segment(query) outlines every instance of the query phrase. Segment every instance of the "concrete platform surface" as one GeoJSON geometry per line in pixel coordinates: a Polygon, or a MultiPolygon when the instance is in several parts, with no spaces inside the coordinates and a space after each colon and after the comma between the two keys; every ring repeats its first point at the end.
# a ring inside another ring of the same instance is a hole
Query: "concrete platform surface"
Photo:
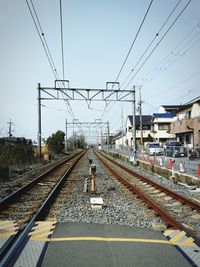
{"type": "MultiPolygon", "coordinates": [[[[42,267],[56,267],[61,266],[84,267],[97,267],[99,266],[104,267],[133,266],[140,267],[144,266],[153,267],[175,267],[179,266],[184,267],[193,266],[197,266],[188,261],[172,242],[169,240],[159,231],[116,225],[90,224],[84,223],[58,223],[50,239],[48,239],[49,243],[42,263],[42,267]]],[[[175,238],[177,242],[179,238],[175,238]]]]}

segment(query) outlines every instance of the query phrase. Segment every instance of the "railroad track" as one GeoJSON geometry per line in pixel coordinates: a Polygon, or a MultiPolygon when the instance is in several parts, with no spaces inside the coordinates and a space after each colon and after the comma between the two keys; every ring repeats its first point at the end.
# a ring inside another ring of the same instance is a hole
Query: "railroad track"
{"type": "MultiPolygon", "coordinates": [[[[79,153],[58,164],[15,192],[10,195],[0,202],[0,221],[7,223],[13,222],[15,234],[10,237],[3,245],[0,250],[0,266],[12,266],[14,263],[17,257],[23,249],[29,239],[29,234],[36,221],[45,219],[48,213],[50,208],[61,190],[67,178],[71,173],[78,162],[82,157],[86,151],[81,152],[83,153],[79,153]]],[[[1,231],[0,235],[4,236],[6,233],[1,231]]]]}
{"type": "Polygon", "coordinates": [[[30,171],[24,173],[19,176],[14,177],[8,180],[8,182],[4,182],[1,186],[0,193],[0,201],[1,201],[9,195],[16,191],[27,184],[32,181],[37,177],[55,166],[60,164],[65,161],[69,158],[69,156],[65,156],[60,159],[46,165],[42,166],[41,166],[30,171]]]}
{"type": "Polygon", "coordinates": [[[100,161],[117,177],[117,179],[131,191],[139,196],[148,206],[148,207],[152,209],[165,221],[167,228],[179,229],[185,231],[188,235],[192,236],[199,245],[200,243],[200,223],[199,221],[200,207],[197,203],[178,194],[146,178],[121,164],[104,155],[100,153],[95,150],[95,154],[100,161]]]}

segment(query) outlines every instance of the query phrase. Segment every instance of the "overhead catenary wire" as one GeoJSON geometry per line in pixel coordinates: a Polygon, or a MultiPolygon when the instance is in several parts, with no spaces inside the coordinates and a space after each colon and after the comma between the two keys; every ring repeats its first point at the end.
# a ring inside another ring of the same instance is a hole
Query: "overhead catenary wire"
{"type": "Polygon", "coordinates": [[[129,50],[122,65],[118,74],[115,80],[115,82],[117,81],[120,76],[123,69],[129,56],[134,45],[140,32],[145,20],[150,9],[153,2],[153,0],[151,0],[151,1],[147,9],[140,25],[138,30],[136,34],[129,50]]]}
{"type": "MultiPolygon", "coordinates": [[[[124,89],[126,89],[130,84],[137,74],[141,69],[153,53],[161,42],[171,29],[180,17],[191,2],[191,0],[189,0],[178,15],[174,20],[170,26],[168,28],[164,34],[161,38],[159,42],[156,45],[151,51],[150,53],[142,64],[134,75],[131,79],[127,84],[124,89]]],[[[113,104],[109,110],[107,110],[107,113],[111,110],[112,106],[116,103],[113,103],[113,104]]],[[[107,106],[106,105],[105,110],[103,115],[105,114],[107,106]]]]}
{"type": "MultiPolygon", "coordinates": [[[[38,35],[41,35],[43,40],[44,40],[45,48],[46,48],[50,59],[53,67],[54,69],[54,71],[56,78],[58,77],[57,70],[52,57],[48,44],[46,40],[45,35],[41,26],[36,10],[32,0],[31,1],[31,5],[35,15],[37,22],[37,24],[40,30],[40,34],[38,35]]],[[[31,10],[30,11],[31,13],[31,10]]],[[[34,21],[34,18],[33,19],[34,21]]]]}
{"type": "Polygon", "coordinates": [[[156,49],[163,40],[168,33],[175,24],[186,9],[191,2],[193,0],[189,0],[187,3],[176,18],[175,19],[167,30],[164,34],[159,41],[151,51],[147,57],[140,66],[138,70],[135,73],[128,83],[126,84],[125,89],[127,88],[136,76],[138,73],[142,68],[148,60],[152,55],[156,49]]]}
{"type": "MultiPolygon", "coordinates": [[[[26,0],[26,3],[30,13],[36,29],[40,40],[44,49],[45,53],[49,63],[54,76],[55,80],[60,80],[59,76],[57,72],[57,68],[56,67],[52,56],[43,30],[40,22],[39,17],[37,13],[36,9],[32,0],[30,0],[31,6],[28,1],[29,0],[26,0]]],[[[72,109],[70,104],[68,100],[66,99],[64,99],[64,102],[69,113],[71,117],[75,119],[75,116],[72,109]]],[[[63,94],[61,90],[62,96],[63,94]]],[[[63,84],[60,85],[63,86],[63,84]]],[[[62,7],[61,10],[62,12],[62,7]]],[[[62,97],[64,98],[64,96],[62,97]]]]}
{"type": "MultiPolygon", "coordinates": [[[[167,18],[162,25],[159,30],[150,43],[138,61],[135,65],[134,67],[123,82],[123,85],[122,83],[121,88],[131,75],[133,71],[134,71],[136,67],[142,59],[149,49],[155,40],[159,35],[162,30],[167,23],[174,12],[182,0],[179,0],[178,2],[170,13],[167,18]]],[[[164,34],[160,40],[153,49],[150,54],[145,61],[146,62],[147,60],[157,47],[169,31],[172,27],[183,12],[186,8],[191,0],[190,0],[181,12],[176,18],[171,25],[164,34]]],[[[131,78],[130,82],[126,85],[124,89],[126,89],[131,82],[133,78],[131,78]]],[[[137,72],[141,69],[144,64],[143,62],[143,64],[139,69],[137,72]]],[[[135,79],[135,74],[134,77],[135,79]]],[[[113,102],[113,104],[112,107],[114,104],[113,102]]],[[[109,110],[110,112],[110,109],[109,110]]]]}
{"type": "Polygon", "coordinates": [[[188,52],[196,45],[200,42],[200,37],[194,42],[193,43],[193,44],[184,51],[182,53],[181,51],[177,53],[174,57],[174,58],[171,59],[166,66],[161,67],[157,72],[158,73],[156,73],[150,77],[147,81],[151,81],[161,74],[162,72],[167,70],[169,67],[175,63],[181,58],[187,55],[188,52]]]}
{"type": "Polygon", "coordinates": [[[124,80],[121,85],[121,87],[124,85],[131,75],[132,73],[138,65],[147,52],[150,48],[156,39],[159,35],[162,30],[165,26],[169,20],[170,18],[173,14],[178,6],[181,2],[183,0],[179,0],[178,2],[170,13],[167,18],[162,25],[158,31],[150,42],[149,44],[137,62],[130,72],[124,80]]]}
{"type": "Polygon", "coordinates": [[[196,29],[200,28],[200,23],[199,23],[194,27],[193,27],[191,31],[184,36],[178,44],[173,48],[171,52],[164,57],[147,75],[141,79],[143,82],[147,81],[151,81],[161,73],[166,70],[173,64],[181,57],[186,55],[188,51],[192,49],[200,40],[198,37],[200,33],[200,31],[198,32],[186,43],[185,42],[190,35],[193,34],[196,29]],[[183,51],[183,49],[187,47],[190,43],[191,44],[187,49],[183,51]],[[179,49],[179,50],[176,49],[180,48],[179,49]]]}
{"type": "MultiPolygon", "coordinates": [[[[62,66],[62,75],[64,81],[65,79],[65,69],[64,52],[64,43],[63,28],[63,24],[62,7],[62,0],[60,0],[59,3],[60,11],[59,16],[60,14],[60,28],[61,44],[61,50],[62,66]]],[[[76,121],[76,119],[71,106],[68,100],[64,98],[64,95],[62,91],[61,92],[61,93],[64,99],[64,102],[66,106],[66,109],[68,106],[74,120],[76,121]]],[[[64,82],[62,83],[63,87],[65,87],[64,82]]]]}
{"type": "MultiPolygon", "coordinates": [[[[136,41],[141,30],[146,18],[151,7],[153,2],[153,0],[151,0],[147,9],[140,25],[136,34],[132,43],[126,56],[124,61],[123,62],[118,74],[115,80],[116,83],[119,78],[126,63],[131,52],[136,41]]],[[[109,100],[107,104],[106,102],[106,104],[102,114],[101,118],[103,118],[104,114],[106,111],[106,109],[109,102],[110,102],[109,100]]]]}
{"type": "MultiPolygon", "coordinates": [[[[36,21],[30,5],[28,1],[29,0],[26,0],[26,3],[30,13],[36,29],[41,42],[45,52],[47,58],[50,65],[52,71],[55,78],[56,79],[57,79],[56,70],[55,66],[52,61],[52,57],[50,55],[45,43],[43,41],[42,35],[44,38],[44,34],[41,27],[40,22],[38,25],[36,21]],[[40,33],[40,29],[41,31],[43,33],[40,33]],[[38,26],[39,24],[39,28],[38,26]]],[[[31,1],[31,3],[33,7],[34,7],[34,6],[32,0],[31,1]]],[[[34,13],[36,14],[35,8],[34,8],[33,9],[34,13]]],[[[38,22],[38,16],[36,16],[38,22]]]]}
{"type": "Polygon", "coordinates": [[[63,81],[65,78],[65,71],[64,56],[64,42],[63,33],[63,29],[62,14],[62,0],[60,0],[60,26],[61,42],[62,58],[62,65],[63,77],[63,81]]]}

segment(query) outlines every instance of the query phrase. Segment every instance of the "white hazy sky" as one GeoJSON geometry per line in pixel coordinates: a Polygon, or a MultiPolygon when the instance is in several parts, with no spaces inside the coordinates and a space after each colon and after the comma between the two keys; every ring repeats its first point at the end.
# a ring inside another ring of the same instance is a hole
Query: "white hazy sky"
{"type": "MultiPolygon", "coordinates": [[[[200,95],[200,12],[200,0],[154,0],[148,14],[121,74],[118,80],[122,89],[125,87],[124,80],[130,72],[133,78],[126,89],[131,89],[133,85],[142,86],[143,114],[151,114],[157,111],[161,104],[176,104],[185,103],[200,95]],[[170,14],[179,1],[180,2],[176,9],[164,26],[164,24],[170,14]],[[142,59],[141,57],[153,39],[155,39],[142,59]],[[178,17],[184,7],[189,1],[190,3],[183,13],[178,17]]],[[[135,37],[151,0],[62,0],[63,18],[65,78],[69,80],[71,87],[88,88],[105,88],[106,81],[115,81],[118,73],[135,37]]],[[[1,38],[0,47],[1,96],[0,101],[1,110],[0,117],[0,136],[7,136],[8,130],[7,122],[11,119],[13,123],[14,136],[23,136],[36,140],[38,129],[37,96],[37,83],[45,87],[54,85],[54,77],[25,0],[0,0],[0,34],[1,38]]],[[[59,75],[62,79],[62,70],[59,9],[59,0],[32,0],[59,75]]],[[[122,109],[124,121],[127,115],[131,115],[131,103],[117,103],[108,105],[106,112],[102,114],[106,103],[93,102],[89,110],[85,101],[70,101],[74,116],[81,122],[89,122],[99,119],[110,122],[111,133],[121,128],[122,122],[122,109]]],[[[73,119],[67,110],[64,101],[43,101],[42,114],[42,136],[47,137],[59,129],[65,131],[65,118],[71,123],[73,119]]],[[[138,88],[135,96],[138,102],[138,88]]]]}

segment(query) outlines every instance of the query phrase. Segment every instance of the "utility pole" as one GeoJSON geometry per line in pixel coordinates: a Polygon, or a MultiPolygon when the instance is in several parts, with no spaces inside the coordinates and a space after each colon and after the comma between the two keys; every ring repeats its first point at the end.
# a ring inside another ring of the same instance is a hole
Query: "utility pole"
{"type": "Polygon", "coordinates": [[[101,125],[101,150],[103,150],[103,130],[101,125]]]}
{"type": "Polygon", "coordinates": [[[13,122],[11,120],[11,118],[9,122],[6,123],[9,124],[9,131],[8,132],[9,138],[12,137],[12,126],[13,122]]]}
{"type": "Polygon", "coordinates": [[[142,108],[141,93],[141,87],[139,87],[139,106],[140,120],[140,126],[141,140],[141,151],[143,151],[143,128],[142,113],[142,108]]]}
{"type": "Polygon", "coordinates": [[[107,123],[107,146],[109,152],[109,134],[110,136],[109,129],[109,120],[107,123]]]}
{"type": "Polygon", "coordinates": [[[122,126],[122,131],[121,136],[122,140],[121,145],[121,150],[123,147],[123,126],[124,128],[123,123],[123,107],[121,107],[121,112],[122,126]]]}
{"type": "Polygon", "coordinates": [[[67,154],[67,117],[66,119],[66,128],[65,141],[65,151],[67,154]]]}
{"type": "Polygon", "coordinates": [[[132,156],[135,156],[136,150],[136,138],[135,123],[135,86],[133,86],[133,92],[132,90],[133,95],[132,108],[132,114],[133,118],[131,119],[133,119],[132,126],[132,156]]]}
{"type": "Polygon", "coordinates": [[[41,148],[41,94],[40,83],[38,83],[38,149],[39,161],[41,158],[41,153],[42,155],[41,151],[42,153],[41,148]]]}
{"type": "Polygon", "coordinates": [[[72,149],[74,153],[75,147],[75,139],[74,126],[74,122],[75,120],[73,118],[73,134],[72,145],[72,149]]]}

